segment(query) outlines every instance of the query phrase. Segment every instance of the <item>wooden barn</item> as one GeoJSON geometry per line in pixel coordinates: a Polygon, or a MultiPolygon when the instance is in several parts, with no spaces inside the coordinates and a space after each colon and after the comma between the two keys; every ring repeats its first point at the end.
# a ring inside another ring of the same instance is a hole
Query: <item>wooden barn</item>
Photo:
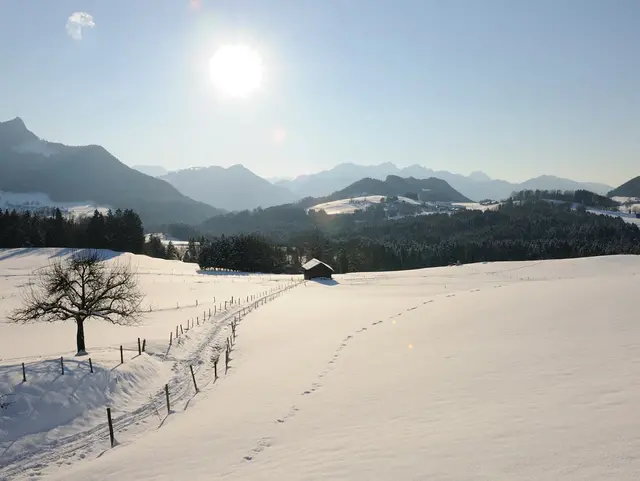
{"type": "Polygon", "coordinates": [[[323,278],[332,279],[333,268],[327,264],[315,258],[307,262],[301,267],[304,273],[304,279],[308,280],[316,278],[323,278]]]}

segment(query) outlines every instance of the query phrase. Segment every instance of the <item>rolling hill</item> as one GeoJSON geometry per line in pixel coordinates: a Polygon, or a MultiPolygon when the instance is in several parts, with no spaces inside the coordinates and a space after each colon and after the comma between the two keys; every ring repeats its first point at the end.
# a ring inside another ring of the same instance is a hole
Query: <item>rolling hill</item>
{"type": "Polygon", "coordinates": [[[130,208],[136,211],[147,226],[172,222],[198,223],[221,212],[221,210],[194,200],[182,194],[165,181],[146,175],[125,165],[100,145],[68,146],[42,140],[29,131],[21,118],[0,123],[0,190],[4,192],[46,194],[55,202],[90,202],[115,208],[130,208]]]}
{"type": "Polygon", "coordinates": [[[640,175],[634,178],[621,185],[615,189],[611,190],[608,194],[609,197],[640,197],[640,175]]]}
{"type": "Polygon", "coordinates": [[[401,196],[405,196],[408,194],[416,194],[421,201],[464,202],[471,202],[469,199],[454,189],[444,180],[437,178],[417,179],[412,177],[404,178],[394,175],[388,175],[384,181],[371,178],[365,178],[358,181],[341,190],[335,192],[327,197],[325,201],[331,201],[345,198],[368,195],[401,196]]]}

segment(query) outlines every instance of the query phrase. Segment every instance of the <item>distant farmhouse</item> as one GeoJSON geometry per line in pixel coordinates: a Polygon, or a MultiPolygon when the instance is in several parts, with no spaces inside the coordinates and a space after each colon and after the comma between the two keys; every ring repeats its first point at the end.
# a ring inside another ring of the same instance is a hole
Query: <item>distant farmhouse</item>
{"type": "Polygon", "coordinates": [[[302,269],[304,274],[304,279],[308,280],[316,278],[324,278],[331,279],[334,271],[332,267],[325,263],[315,258],[314,258],[302,265],[302,269]]]}

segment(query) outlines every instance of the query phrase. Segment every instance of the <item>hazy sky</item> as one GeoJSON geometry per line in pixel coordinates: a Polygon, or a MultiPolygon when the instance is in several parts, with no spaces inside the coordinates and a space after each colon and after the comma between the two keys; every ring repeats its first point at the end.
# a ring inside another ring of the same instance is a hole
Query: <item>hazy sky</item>
{"type": "Polygon", "coordinates": [[[0,0],[0,120],[21,116],[32,131],[46,139],[71,144],[100,143],[127,164],[159,164],[172,169],[198,165],[230,165],[239,162],[263,176],[293,175],[325,169],[341,162],[414,164],[462,173],[481,170],[494,177],[517,181],[544,173],[617,185],[640,173],[640,0],[200,0],[0,0]],[[215,91],[209,73],[209,59],[219,46],[242,43],[260,54],[265,73],[261,89],[246,99],[225,98],[215,91]]]}

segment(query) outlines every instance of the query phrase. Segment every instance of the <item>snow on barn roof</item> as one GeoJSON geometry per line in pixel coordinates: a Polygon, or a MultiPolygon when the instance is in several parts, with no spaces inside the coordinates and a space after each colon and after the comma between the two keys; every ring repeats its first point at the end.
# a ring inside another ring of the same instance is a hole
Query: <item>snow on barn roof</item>
{"type": "Polygon", "coordinates": [[[327,267],[333,272],[333,268],[327,264],[315,258],[314,258],[302,265],[302,269],[305,270],[309,270],[316,266],[321,264],[326,266],[327,267]]]}

